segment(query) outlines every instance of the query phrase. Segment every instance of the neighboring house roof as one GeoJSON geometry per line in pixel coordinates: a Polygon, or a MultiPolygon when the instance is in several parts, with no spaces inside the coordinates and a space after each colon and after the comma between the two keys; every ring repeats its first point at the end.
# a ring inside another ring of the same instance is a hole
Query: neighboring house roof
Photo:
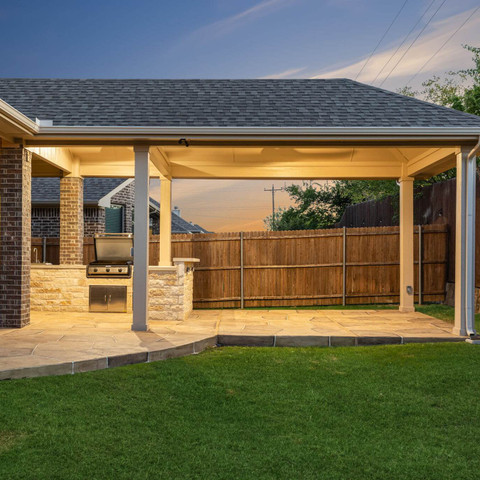
{"type": "MultiPolygon", "coordinates": [[[[60,178],[40,177],[32,177],[31,196],[32,204],[42,205],[56,205],[60,203],[60,178]]],[[[84,205],[98,205],[100,200],[104,198],[123,183],[126,183],[125,179],[94,177],[88,177],[84,179],[84,205]]],[[[172,233],[210,233],[198,225],[192,223],[185,220],[177,214],[172,213],[172,233]]],[[[160,209],[160,203],[150,197],[150,205],[153,211],[158,213],[160,209]]]]}
{"type": "Polygon", "coordinates": [[[454,127],[480,127],[479,117],[346,79],[263,79],[241,80],[172,80],[150,79],[135,80],[91,79],[0,79],[0,98],[31,119],[52,120],[54,126],[111,126],[206,127],[454,127]]]}
{"type": "MultiPolygon", "coordinates": [[[[173,212],[172,211],[171,221],[171,225],[172,233],[210,233],[202,227],[196,224],[194,224],[185,220],[179,215],[173,212]]],[[[150,197],[150,202],[151,206],[153,206],[155,210],[159,211],[161,205],[155,200],[150,197]]]]}
{"type": "MultiPolygon", "coordinates": [[[[32,203],[41,204],[58,204],[60,201],[60,178],[56,177],[34,177],[32,180],[31,193],[32,203]]],[[[90,177],[84,179],[84,204],[91,205],[97,205],[100,200],[121,184],[125,182],[125,179],[119,178],[112,178],[90,177]]]]}

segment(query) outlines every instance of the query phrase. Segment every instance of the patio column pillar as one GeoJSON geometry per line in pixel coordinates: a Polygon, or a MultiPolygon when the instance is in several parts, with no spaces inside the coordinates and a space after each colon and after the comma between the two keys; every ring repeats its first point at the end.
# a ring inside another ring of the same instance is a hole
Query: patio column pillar
{"type": "Polygon", "coordinates": [[[148,305],[149,297],[148,292],[149,244],[149,169],[150,156],[148,145],[139,145],[134,147],[135,163],[135,194],[134,217],[134,262],[133,285],[133,313],[132,330],[137,331],[146,331],[148,328],[148,305]]]}
{"type": "Polygon", "coordinates": [[[159,232],[159,246],[160,250],[159,257],[159,265],[166,266],[170,266],[171,264],[171,207],[171,180],[161,176],[161,192],[160,209],[159,216],[160,214],[159,225],[160,225],[159,232]]]}
{"type": "Polygon", "coordinates": [[[453,332],[459,335],[469,335],[475,333],[474,324],[474,300],[475,278],[475,221],[476,181],[476,161],[475,157],[468,159],[468,151],[462,149],[457,152],[456,197],[456,226],[455,249],[455,322],[453,332]]]}
{"type": "Polygon", "coordinates": [[[83,264],[83,248],[84,226],[83,189],[83,178],[78,175],[60,178],[60,264],[83,264]]]}
{"type": "Polygon", "coordinates": [[[30,277],[31,255],[31,153],[20,146],[10,148],[2,147],[0,138],[0,202],[1,206],[0,217],[0,327],[22,327],[30,323],[30,277]]]}
{"type": "Polygon", "coordinates": [[[465,271],[466,307],[466,330],[467,335],[475,335],[475,241],[476,219],[476,177],[477,175],[476,154],[469,158],[467,153],[466,168],[467,185],[466,200],[466,238],[465,259],[466,267],[465,271]]]}
{"type": "Polygon", "coordinates": [[[400,178],[400,301],[399,312],[414,312],[414,294],[413,290],[414,282],[414,215],[413,185],[414,179],[410,177],[400,178]]]}

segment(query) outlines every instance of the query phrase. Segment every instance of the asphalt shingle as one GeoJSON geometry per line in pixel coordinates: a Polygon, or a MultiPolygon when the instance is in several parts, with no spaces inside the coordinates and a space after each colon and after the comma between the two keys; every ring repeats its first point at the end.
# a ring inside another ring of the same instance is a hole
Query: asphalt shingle
{"type": "Polygon", "coordinates": [[[52,120],[56,126],[127,126],[246,127],[480,127],[480,117],[432,104],[346,79],[263,79],[241,80],[170,80],[150,79],[128,80],[86,79],[0,79],[0,98],[32,119],[52,120]]]}

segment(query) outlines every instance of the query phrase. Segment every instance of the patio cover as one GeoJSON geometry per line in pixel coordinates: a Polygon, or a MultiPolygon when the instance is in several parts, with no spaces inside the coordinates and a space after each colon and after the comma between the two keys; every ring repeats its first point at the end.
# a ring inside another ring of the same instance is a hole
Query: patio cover
{"type": "MultiPolygon", "coordinates": [[[[413,297],[409,292],[413,282],[413,179],[430,177],[457,165],[456,333],[473,333],[473,252],[474,238],[476,154],[479,146],[480,118],[346,79],[290,80],[122,80],[0,79],[0,134],[5,144],[22,145],[34,152],[33,175],[105,176],[136,177],[136,242],[133,329],[147,329],[148,309],[147,277],[148,253],[148,178],[156,175],[162,179],[161,207],[165,218],[170,210],[171,178],[332,179],[347,178],[396,179],[400,182],[401,230],[400,252],[401,268],[400,310],[413,310],[413,297]]],[[[161,234],[161,261],[168,263],[170,238],[167,227],[161,234]]]]}

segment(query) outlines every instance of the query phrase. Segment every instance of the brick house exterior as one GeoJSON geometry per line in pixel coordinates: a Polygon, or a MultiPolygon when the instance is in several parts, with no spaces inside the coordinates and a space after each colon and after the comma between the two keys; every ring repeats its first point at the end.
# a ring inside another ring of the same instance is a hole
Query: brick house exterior
{"type": "MultiPolygon", "coordinates": [[[[133,180],[105,178],[85,178],[83,181],[85,186],[83,212],[83,236],[89,236],[105,232],[107,208],[105,204],[122,208],[122,232],[133,233],[133,211],[135,187],[133,180]]],[[[48,178],[33,178],[32,190],[31,227],[32,237],[44,237],[51,238],[60,236],[60,180],[48,178]]],[[[188,222],[180,217],[180,211],[176,208],[172,221],[172,233],[201,233],[207,232],[202,227],[188,222]]],[[[151,232],[155,235],[159,235],[159,203],[151,199],[150,206],[151,210],[150,221],[151,232]]]]}

